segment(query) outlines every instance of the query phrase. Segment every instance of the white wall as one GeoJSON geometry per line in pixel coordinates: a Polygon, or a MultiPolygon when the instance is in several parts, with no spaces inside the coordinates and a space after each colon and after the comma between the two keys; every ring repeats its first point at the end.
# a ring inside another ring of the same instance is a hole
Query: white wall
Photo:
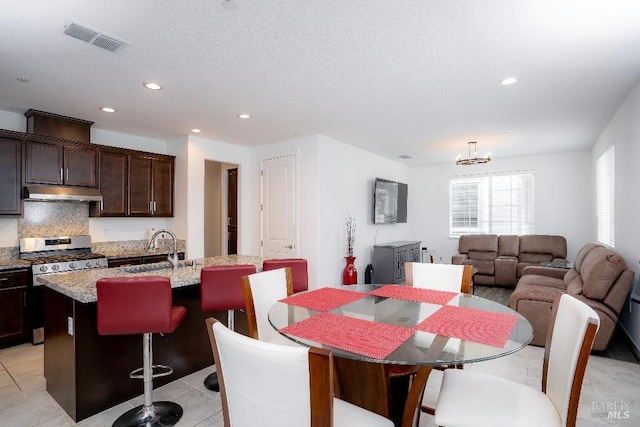
{"type": "Polygon", "coordinates": [[[336,286],[342,283],[342,272],[345,265],[344,257],[346,253],[346,229],[345,218],[349,214],[355,218],[356,224],[354,252],[358,274],[358,283],[364,283],[364,274],[366,267],[372,260],[373,244],[404,240],[418,240],[412,229],[420,218],[414,215],[412,190],[414,186],[410,181],[410,168],[398,162],[393,161],[327,137],[320,136],[318,157],[319,171],[319,286],[336,286]],[[408,222],[404,224],[386,224],[377,226],[373,224],[373,203],[374,181],[376,177],[408,183],[409,187],[408,212],[408,222]]]}
{"type": "Polygon", "coordinates": [[[2,110],[0,110],[0,129],[3,129],[21,132],[26,132],[27,129],[26,118],[23,114],[2,110]]]}
{"type": "Polygon", "coordinates": [[[563,235],[567,240],[569,260],[574,259],[577,252],[584,244],[596,238],[593,232],[594,222],[592,195],[592,179],[591,156],[589,151],[579,151],[503,159],[494,157],[489,164],[469,166],[457,166],[453,161],[448,164],[412,168],[409,195],[416,202],[409,206],[413,209],[411,217],[419,219],[411,222],[415,237],[423,242],[422,246],[435,251],[434,256],[435,260],[450,264],[452,255],[457,253],[458,239],[448,236],[449,222],[449,178],[454,176],[493,172],[520,171],[526,170],[535,172],[535,194],[536,199],[535,226],[535,234],[552,234],[563,235]]]}
{"type": "MultiPolygon", "coordinates": [[[[615,250],[625,258],[628,267],[636,273],[636,281],[640,273],[640,266],[638,262],[640,257],[640,226],[638,220],[638,212],[640,212],[640,192],[638,188],[637,168],[640,163],[640,100],[640,82],[629,94],[599,138],[592,151],[594,163],[612,142],[615,146],[615,160],[616,164],[615,183],[616,198],[615,203],[615,250]]],[[[634,343],[636,348],[640,350],[640,303],[627,303],[623,308],[620,319],[621,324],[634,343]]],[[[636,290],[640,293],[640,284],[636,284],[636,290]]],[[[594,224],[594,234],[596,233],[594,224]]]]}

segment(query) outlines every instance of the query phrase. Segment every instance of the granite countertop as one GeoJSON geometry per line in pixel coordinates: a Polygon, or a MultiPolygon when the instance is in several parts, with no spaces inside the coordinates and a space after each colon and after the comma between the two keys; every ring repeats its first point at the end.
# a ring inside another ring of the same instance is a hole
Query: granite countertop
{"type": "Polygon", "coordinates": [[[0,271],[5,270],[17,269],[24,268],[30,268],[32,263],[26,260],[18,259],[0,259],[0,271]]]}
{"type": "Polygon", "coordinates": [[[180,267],[174,270],[168,262],[146,264],[134,266],[103,269],[93,269],[74,272],[45,275],[37,276],[33,286],[43,285],[57,291],[82,303],[89,303],[97,301],[96,283],[100,278],[109,277],[132,277],[150,275],[167,277],[171,279],[172,288],[200,284],[200,271],[203,267],[210,266],[246,264],[255,264],[257,271],[262,271],[262,263],[264,258],[255,256],[237,255],[226,255],[192,260],[180,262],[180,267]],[[195,265],[188,265],[190,261],[195,261],[195,265]]]}

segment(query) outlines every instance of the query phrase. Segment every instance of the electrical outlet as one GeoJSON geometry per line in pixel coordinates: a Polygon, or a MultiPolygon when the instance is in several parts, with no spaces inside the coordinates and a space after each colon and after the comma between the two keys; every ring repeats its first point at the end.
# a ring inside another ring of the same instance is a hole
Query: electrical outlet
{"type": "Polygon", "coordinates": [[[67,325],[68,331],[67,331],[69,335],[73,336],[74,334],[74,324],[73,319],[72,317],[68,317],[67,325]]]}

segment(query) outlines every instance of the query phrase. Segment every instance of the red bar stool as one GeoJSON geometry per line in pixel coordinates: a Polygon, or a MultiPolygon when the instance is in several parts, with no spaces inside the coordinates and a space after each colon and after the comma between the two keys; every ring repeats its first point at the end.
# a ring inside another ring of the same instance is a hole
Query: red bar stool
{"type": "Polygon", "coordinates": [[[183,413],[182,407],[176,403],[164,401],[156,402],[152,400],[153,387],[152,380],[157,377],[170,375],[173,371],[170,367],[162,365],[153,365],[152,346],[152,333],[172,333],[186,315],[186,308],[181,306],[173,307],[171,285],[169,278],[155,276],[103,278],[97,281],[97,327],[100,335],[118,335],[143,334],[143,367],[131,372],[129,377],[143,379],[144,385],[144,404],[130,410],[123,414],[114,422],[113,427],[164,426],[176,425],[183,413]],[[153,374],[153,368],[166,370],[157,374],[153,374]]]}
{"type": "Polygon", "coordinates": [[[288,258],[286,259],[269,259],[263,261],[263,271],[271,270],[288,267],[290,268],[293,280],[293,293],[308,291],[308,275],[307,260],[299,258],[288,258]]]}
{"type": "MultiPolygon", "coordinates": [[[[227,311],[227,327],[234,331],[234,309],[245,309],[245,301],[242,287],[241,278],[246,275],[252,274],[256,272],[255,266],[251,264],[244,264],[242,265],[214,266],[201,268],[201,275],[200,287],[201,295],[201,309],[203,312],[214,311],[227,311]]],[[[207,389],[214,391],[220,391],[217,374],[215,371],[204,379],[204,384],[207,389]]]]}

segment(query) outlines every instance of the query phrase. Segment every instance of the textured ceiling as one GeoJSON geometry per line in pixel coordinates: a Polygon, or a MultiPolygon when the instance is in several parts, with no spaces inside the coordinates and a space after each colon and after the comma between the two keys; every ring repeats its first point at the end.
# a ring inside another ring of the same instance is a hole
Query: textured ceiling
{"type": "Polygon", "coordinates": [[[201,137],[247,146],[255,146],[307,135],[322,134],[410,165],[450,162],[459,151],[466,155],[467,141],[476,140],[481,154],[489,150],[494,158],[590,148],[640,76],[640,1],[466,0],[360,0],[231,0],[237,8],[224,7],[221,0],[3,1],[0,18],[0,108],[22,113],[31,108],[93,121],[96,127],[168,140],[182,136],[195,127],[202,129],[201,137]],[[62,34],[65,26],[72,21],[131,43],[116,54],[62,34]],[[160,91],[148,91],[141,84],[152,79],[165,87],[160,91]],[[499,82],[510,75],[520,79],[514,86],[503,86],[499,82]],[[118,110],[109,116],[98,109],[106,104],[118,110]],[[237,118],[239,112],[252,115],[247,121],[237,118]],[[408,160],[397,159],[401,153],[414,157],[408,160]]]}

